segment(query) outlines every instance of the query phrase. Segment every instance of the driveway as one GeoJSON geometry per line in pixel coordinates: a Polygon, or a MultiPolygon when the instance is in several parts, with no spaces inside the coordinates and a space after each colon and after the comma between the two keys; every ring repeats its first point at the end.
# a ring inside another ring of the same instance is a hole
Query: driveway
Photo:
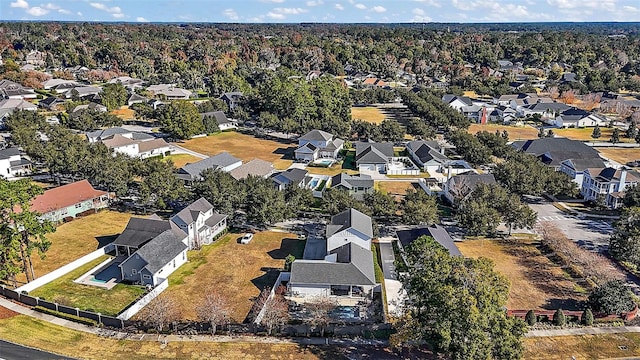
{"type": "Polygon", "coordinates": [[[402,302],[404,297],[401,283],[398,279],[394,263],[395,262],[395,258],[393,250],[392,243],[395,239],[391,237],[381,237],[379,241],[380,256],[382,263],[382,268],[384,275],[384,282],[387,301],[387,305],[388,313],[394,315],[400,315],[400,305],[402,302]]]}

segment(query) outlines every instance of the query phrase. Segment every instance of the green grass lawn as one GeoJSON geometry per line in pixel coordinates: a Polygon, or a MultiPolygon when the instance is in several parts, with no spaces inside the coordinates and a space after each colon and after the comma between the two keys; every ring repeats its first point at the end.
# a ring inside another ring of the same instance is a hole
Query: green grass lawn
{"type": "Polygon", "coordinates": [[[143,287],[130,285],[118,284],[110,290],[92,286],[74,283],[73,281],[102,262],[109,258],[105,255],[89,263],[84,265],[69,273],[31,292],[30,295],[39,297],[48,301],[53,301],[63,305],[79,308],[83,310],[93,311],[112,316],[116,315],[145,292],[143,287]]]}

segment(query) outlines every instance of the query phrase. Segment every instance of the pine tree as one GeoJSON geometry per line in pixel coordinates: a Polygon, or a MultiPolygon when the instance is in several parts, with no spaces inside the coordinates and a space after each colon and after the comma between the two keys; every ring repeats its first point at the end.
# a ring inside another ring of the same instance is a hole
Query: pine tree
{"type": "Polygon", "coordinates": [[[583,313],[581,317],[581,320],[584,325],[588,326],[592,326],[594,321],[594,317],[592,312],[590,308],[587,308],[583,313]]]}
{"type": "Polygon", "coordinates": [[[597,139],[601,137],[601,130],[599,126],[597,124],[596,126],[593,130],[591,136],[593,139],[597,139]]]}
{"type": "Polygon", "coordinates": [[[563,309],[559,309],[554,313],[553,317],[553,321],[554,325],[559,326],[564,326],[566,323],[566,318],[562,310],[563,309]]]}
{"type": "Polygon", "coordinates": [[[530,326],[532,326],[536,324],[537,320],[537,318],[534,311],[533,310],[529,310],[526,314],[525,318],[525,322],[530,326]]]}

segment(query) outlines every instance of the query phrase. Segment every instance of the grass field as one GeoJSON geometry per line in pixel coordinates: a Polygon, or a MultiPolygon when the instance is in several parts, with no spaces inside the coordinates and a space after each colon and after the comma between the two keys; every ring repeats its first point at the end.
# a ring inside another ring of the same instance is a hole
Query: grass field
{"type": "Polygon", "coordinates": [[[404,195],[408,189],[415,189],[418,185],[416,182],[415,187],[413,182],[409,181],[378,181],[377,184],[379,190],[385,193],[393,195],[404,195]]]}
{"type": "Polygon", "coordinates": [[[31,292],[30,295],[39,297],[65,305],[73,307],[77,307],[84,310],[89,310],[112,316],[116,315],[145,292],[143,287],[119,284],[110,290],[92,286],[74,283],[73,281],[102,262],[109,258],[107,255],[102,257],[82,266],[71,272],[31,292]]]}
{"type": "Polygon", "coordinates": [[[510,141],[521,140],[538,139],[538,130],[528,125],[519,127],[515,126],[510,126],[494,124],[471,124],[469,128],[468,127],[468,132],[472,134],[476,134],[477,132],[486,131],[491,133],[495,133],[497,129],[501,133],[505,130],[508,132],[510,141]]]}
{"type": "MultiPolygon", "coordinates": [[[[601,131],[601,137],[597,139],[594,139],[590,136],[593,132],[593,128],[575,128],[557,129],[553,129],[554,133],[558,136],[565,137],[570,139],[577,140],[592,142],[594,141],[599,142],[608,142],[611,138],[613,132],[613,128],[604,127],[600,127],[601,131]]],[[[620,130],[620,142],[629,142],[633,143],[636,140],[623,137],[624,131],[620,130]]]]}
{"type": "Polygon", "coordinates": [[[524,338],[525,354],[524,358],[528,360],[558,360],[571,359],[572,355],[576,359],[599,359],[624,358],[629,359],[633,358],[637,359],[640,355],[640,334],[636,333],[623,333],[619,334],[611,334],[555,337],[524,338]],[[626,350],[619,349],[619,346],[626,347],[626,350]]]}
{"type": "Polygon", "coordinates": [[[196,152],[210,156],[218,154],[225,151],[246,162],[256,158],[272,162],[275,168],[281,170],[288,168],[293,162],[293,156],[294,146],[290,146],[274,141],[256,138],[252,136],[236,132],[224,132],[205,137],[187,140],[179,145],[196,152]]]}
{"type": "Polygon", "coordinates": [[[385,119],[385,115],[376,107],[351,107],[351,115],[353,120],[361,120],[372,123],[379,124],[385,119]]]}
{"type": "Polygon", "coordinates": [[[115,115],[123,120],[128,120],[135,119],[135,111],[131,109],[125,108],[121,108],[119,109],[113,110],[112,109],[111,114],[115,115]]]}
{"type": "Polygon", "coordinates": [[[279,271],[272,271],[283,267],[286,255],[292,254],[301,259],[304,248],[304,241],[298,240],[296,235],[292,234],[275,232],[260,232],[255,234],[254,239],[247,245],[238,244],[236,240],[242,235],[231,233],[226,235],[211,245],[203,247],[199,252],[193,251],[188,254],[189,262],[169,276],[170,285],[166,293],[181,305],[183,319],[195,319],[194,305],[200,301],[207,291],[212,290],[224,296],[232,310],[231,316],[234,321],[243,322],[252,307],[254,298],[258,295],[263,288],[273,286],[279,271]]]}
{"type": "MultiPolygon", "coordinates": [[[[32,259],[36,276],[40,276],[48,273],[60,267],[109,243],[124,229],[132,214],[111,211],[106,210],[98,213],[89,215],[58,226],[55,233],[48,234],[47,237],[52,243],[43,261],[34,251],[32,259]]],[[[21,275],[18,280],[23,281],[25,275],[21,275]]]]}
{"type": "Polygon", "coordinates": [[[167,156],[163,159],[170,160],[171,160],[176,168],[179,168],[183,166],[188,163],[193,163],[202,160],[201,158],[188,154],[173,154],[168,156],[167,156]]]}
{"type": "Polygon", "coordinates": [[[349,169],[345,169],[341,168],[341,165],[335,165],[329,168],[317,167],[306,167],[306,169],[310,174],[323,175],[329,175],[331,176],[336,175],[342,173],[347,173],[351,175],[356,174],[358,174],[358,171],[349,169]]]}
{"type": "Polygon", "coordinates": [[[640,148],[596,148],[601,153],[603,157],[613,160],[623,165],[631,161],[640,160],[640,148]]]}
{"type": "Polygon", "coordinates": [[[132,360],[145,359],[246,359],[250,360],[267,359],[313,360],[318,359],[346,359],[341,353],[342,349],[320,346],[303,346],[292,344],[249,343],[240,341],[228,342],[198,342],[192,341],[168,342],[165,347],[155,341],[142,341],[116,340],[102,337],[92,334],[76,331],[22,315],[18,315],[7,319],[0,320],[0,338],[13,342],[74,358],[90,359],[128,359],[132,360]]]}
{"type": "Polygon", "coordinates": [[[567,310],[573,310],[578,309],[577,301],[586,299],[585,294],[579,292],[575,284],[561,268],[554,264],[546,257],[541,254],[537,248],[525,240],[509,241],[511,242],[492,240],[470,240],[456,244],[464,256],[476,258],[481,257],[492,259],[495,263],[495,269],[507,277],[512,282],[507,307],[511,309],[542,309],[549,308],[556,309],[560,307],[567,310]]]}

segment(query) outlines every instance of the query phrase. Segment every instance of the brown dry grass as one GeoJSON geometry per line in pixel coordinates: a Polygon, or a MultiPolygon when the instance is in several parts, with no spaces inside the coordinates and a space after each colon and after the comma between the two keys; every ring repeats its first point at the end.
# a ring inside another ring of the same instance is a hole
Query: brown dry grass
{"type": "Polygon", "coordinates": [[[349,169],[344,169],[339,166],[341,165],[335,165],[329,168],[315,167],[307,167],[306,169],[310,174],[323,175],[329,175],[331,176],[336,175],[342,173],[346,173],[351,175],[356,174],[358,174],[358,171],[349,169]]]}
{"type": "MultiPolygon", "coordinates": [[[[613,128],[604,127],[600,127],[601,131],[601,137],[597,139],[593,139],[591,136],[594,128],[591,127],[587,128],[575,128],[557,129],[553,129],[554,133],[558,136],[565,137],[574,140],[586,141],[591,142],[608,142],[611,138],[613,132],[613,128]]],[[[636,140],[623,137],[624,132],[620,130],[620,142],[629,142],[633,143],[636,140]]]]}
{"type": "Polygon", "coordinates": [[[624,164],[631,161],[640,160],[640,148],[604,148],[598,148],[598,150],[602,155],[604,157],[615,161],[619,163],[624,164]]]}
{"type": "Polygon", "coordinates": [[[576,302],[586,299],[585,295],[577,291],[576,284],[566,276],[563,270],[541,254],[539,250],[527,240],[502,241],[494,240],[469,240],[457,244],[463,255],[474,258],[481,257],[492,259],[495,263],[495,269],[508,278],[511,282],[510,292],[507,307],[511,309],[540,309],[561,307],[568,310],[574,310],[577,306],[576,302]]]}
{"type": "Polygon", "coordinates": [[[275,169],[287,169],[293,162],[293,156],[294,146],[290,146],[274,141],[256,138],[252,136],[236,132],[224,132],[205,137],[187,140],[179,145],[196,152],[212,156],[226,151],[245,162],[257,158],[274,163],[275,169]]]}
{"type": "Polygon", "coordinates": [[[188,163],[193,163],[202,160],[201,158],[188,154],[174,154],[167,156],[163,159],[170,160],[171,160],[176,168],[180,168],[188,163]]]}
{"type": "Polygon", "coordinates": [[[4,307],[0,306],[0,319],[7,319],[18,315],[19,314],[15,312],[4,307]]]}
{"type": "Polygon", "coordinates": [[[495,133],[497,129],[502,133],[505,129],[509,135],[509,139],[512,141],[517,140],[521,140],[538,139],[538,130],[528,125],[524,126],[512,126],[493,124],[471,124],[468,129],[468,133],[472,134],[476,134],[477,132],[486,131],[491,133],[495,133]]]}
{"type": "MultiPolygon", "coordinates": [[[[41,276],[50,272],[99,248],[100,244],[105,245],[112,240],[124,229],[132,214],[106,210],[98,213],[89,215],[58,226],[55,233],[48,234],[47,238],[52,243],[43,261],[36,253],[32,258],[34,269],[36,276],[41,276]],[[104,240],[99,244],[99,238],[104,240]]],[[[22,273],[18,278],[19,281],[24,281],[24,276],[22,273]]]]}
{"type": "Polygon", "coordinates": [[[528,360],[534,360],[538,359],[543,360],[561,360],[574,358],[579,360],[584,359],[627,358],[637,358],[640,354],[640,334],[636,333],[623,333],[619,334],[610,334],[594,335],[572,336],[548,337],[524,338],[525,351],[524,358],[528,360]],[[626,346],[628,350],[622,350],[617,346],[626,346]]]}
{"type": "Polygon", "coordinates": [[[93,359],[193,359],[289,359],[293,360],[322,359],[342,359],[339,349],[334,347],[310,346],[301,346],[294,344],[275,344],[254,342],[250,343],[240,340],[229,342],[170,341],[164,346],[155,341],[144,341],[116,340],[73,330],[22,315],[0,320],[0,338],[13,342],[74,358],[93,359]]]}
{"type": "Polygon", "coordinates": [[[404,195],[408,189],[414,189],[419,185],[414,183],[410,181],[378,181],[377,184],[379,190],[388,194],[395,195],[404,195]]]}
{"type": "Polygon", "coordinates": [[[115,115],[123,120],[128,120],[135,119],[135,111],[126,107],[121,107],[123,108],[113,110],[112,109],[111,114],[115,115]]]}
{"type": "Polygon", "coordinates": [[[259,294],[262,289],[273,286],[278,274],[277,269],[281,269],[284,264],[284,258],[290,253],[301,259],[305,241],[298,240],[296,235],[287,233],[273,232],[260,232],[255,234],[254,239],[248,245],[238,244],[237,240],[242,234],[229,233],[211,245],[203,247],[200,251],[190,251],[189,256],[189,261],[169,277],[170,285],[166,293],[177,302],[182,310],[182,317],[186,319],[196,319],[194,306],[204,297],[207,290],[216,291],[225,298],[232,311],[231,318],[237,322],[243,322],[253,305],[253,301],[259,294]]]}
{"type": "Polygon", "coordinates": [[[360,120],[376,124],[380,124],[385,118],[385,115],[378,108],[374,107],[351,107],[351,116],[353,120],[360,120]]]}

